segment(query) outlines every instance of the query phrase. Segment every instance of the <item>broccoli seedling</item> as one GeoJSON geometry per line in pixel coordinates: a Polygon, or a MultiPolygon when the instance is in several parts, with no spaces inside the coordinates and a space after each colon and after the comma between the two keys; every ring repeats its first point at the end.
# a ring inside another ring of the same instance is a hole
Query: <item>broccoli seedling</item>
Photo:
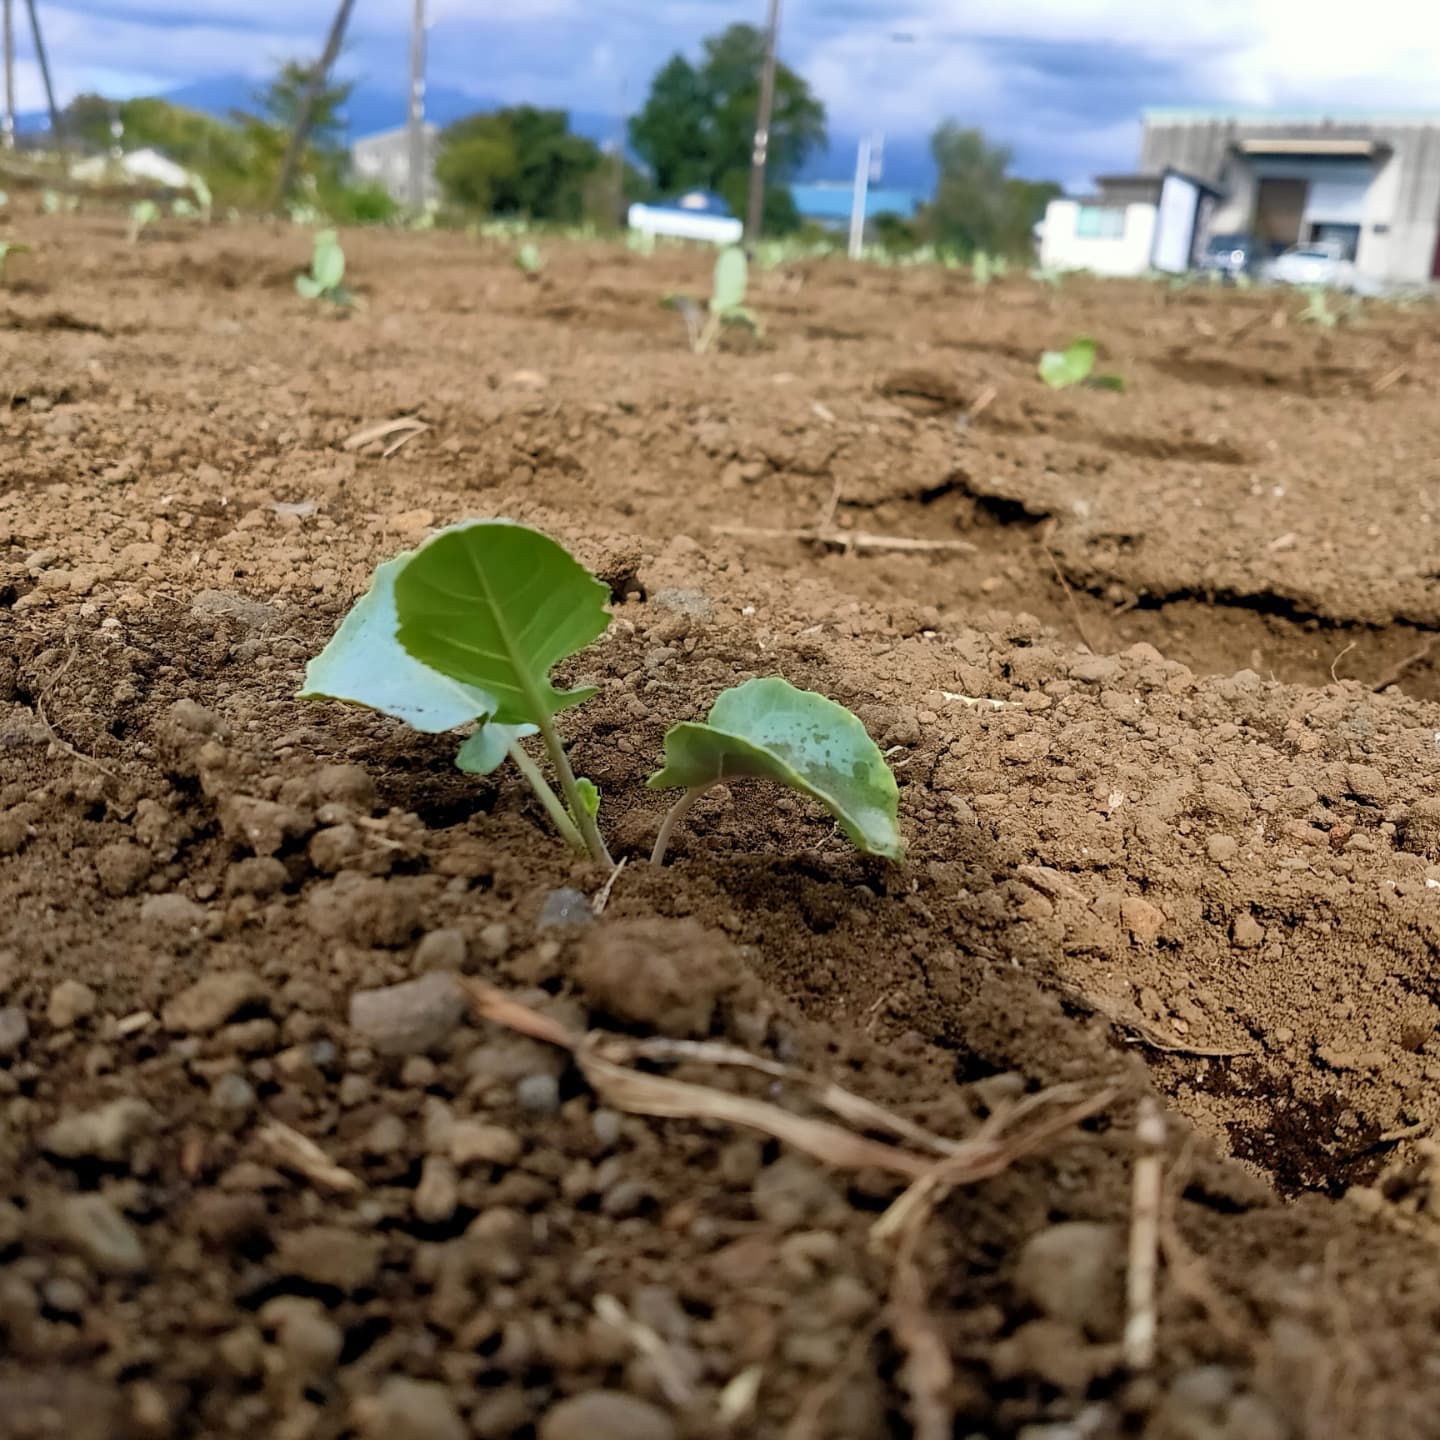
{"type": "Polygon", "coordinates": [[[1124,391],[1124,380],[1118,375],[1092,375],[1099,349],[1093,339],[1082,337],[1075,340],[1063,351],[1047,351],[1042,354],[1038,366],[1039,377],[1049,388],[1067,388],[1078,384],[1098,389],[1124,391]]]}
{"type": "Polygon", "coordinates": [[[758,337],[763,337],[764,330],[761,319],[745,305],[748,280],[748,264],[744,250],[739,245],[723,249],[717,258],[712,279],[712,292],[704,319],[699,305],[691,296],[667,295],[662,303],[679,311],[685,323],[692,354],[704,354],[710,349],[726,327],[740,326],[748,329],[758,337]]]}
{"type": "Polygon", "coordinates": [[[128,239],[130,244],[135,244],[146,227],[154,223],[159,217],[160,212],[157,204],[150,200],[142,200],[132,206],[129,213],[128,239]]]}
{"type": "Polygon", "coordinates": [[[338,305],[345,305],[351,302],[351,294],[341,285],[345,272],[345,257],[334,230],[328,229],[317,232],[314,238],[310,272],[296,276],[295,287],[298,294],[308,300],[322,300],[338,305]]]}
{"type": "Polygon", "coordinates": [[[1330,308],[1328,297],[1324,289],[1317,286],[1309,289],[1307,303],[1299,316],[1302,322],[1314,324],[1328,330],[1337,328],[1341,317],[1330,308]]]}
{"type": "MultiPolygon", "coordinates": [[[[469,773],[489,774],[509,759],[518,768],[561,835],[579,852],[608,867],[613,863],[598,824],[600,793],[592,781],[575,774],[556,724],[557,716],[593,697],[594,688],[557,690],[550,679],[554,666],[580,652],[606,630],[608,588],[551,538],[522,524],[494,518],[459,524],[377,568],[370,589],[348,614],[331,643],[307,667],[301,698],[342,700],[379,710],[428,733],[478,725],[461,746],[455,763],[469,773]],[[558,795],[521,741],[538,734],[558,786],[558,795]]],[[[665,767],[649,779],[651,787],[684,789],[663,824],[651,859],[662,863],[675,828],[702,794],[721,782],[744,777],[769,778],[824,804],[857,849],[897,860],[904,853],[897,822],[898,788],[878,749],[856,717],[834,702],[773,676],[727,690],[716,701],[706,721],[674,725],[665,737],[665,767]]]]}
{"type": "Polygon", "coordinates": [[[29,251],[31,247],[22,243],[0,241],[0,279],[3,279],[7,259],[9,255],[16,253],[24,253],[29,251]]]}
{"type": "Polygon", "coordinates": [[[973,283],[980,288],[988,287],[994,275],[994,264],[988,252],[981,250],[975,252],[972,258],[971,266],[973,283]]]}
{"type": "Polygon", "coordinates": [[[513,261],[528,279],[538,279],[546,266],[543,256],[537,245],[532,242],[526,242],[519,247],[513,261]]]}

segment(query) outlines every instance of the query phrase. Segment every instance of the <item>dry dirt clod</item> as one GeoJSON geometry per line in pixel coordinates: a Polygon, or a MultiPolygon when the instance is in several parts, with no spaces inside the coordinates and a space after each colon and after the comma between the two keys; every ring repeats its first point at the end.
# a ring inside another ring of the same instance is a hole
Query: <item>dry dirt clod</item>
{"type": "Polygon", "coordinates": [[[121,897],[133,893],[151,875],[155,861],[147,849],[130,841],[121,841],[103,846],[96,854],[95,865],[101,887],[108,896],[121,897]]]}
{"type": "Polygon", "coordinates": [[[157,1127],[160,1118],[149,1102],[127,1096],[88,1111],[65,1116],[50,1126],[40,1137],[41,1148],[47,1153],[60,1159],[76,1160],[83,1159],[119,1163],[127,1161],[134,1144],[157,1127]]]}
{"type": "Polygon", "coordinates": [[[349,1021],[352,1030],[380,1053],[393,1056],[422,1054],[441,1045],[459,1025],[468,1007],[451,974],[433,971],[418,979],[374,990],[356,992],[350,1002],[349,1021]]]}
{"type": "Polygon", "coordinates": [[[469,1431],[460,1417],[448,1388],[436,1382],[415,1380],[404,1376],[391,1376],[383,1382],[377,1394],[357,1401],[353,1410],[362,1440],[468,1440],[469,1431]]]}
{"type": "Polygon", "coordinates": [[[87,1193],[62,1197],[55,1204],[49,1220],[56,1239],[79,1255],[96,1269],[106,1274],[123,1275],[135,1274],[147,1267],[144,1248],[135,1230],[115,1206],[103,1194],[87,1193]]]}
{"type": "Polygon", "coordinates": [[[259,976],[243,969],[209,973],[171,999],[162,1010],[162,1021],[169,1030],[190,1034],[201,1034],[216,1030],[241,1010],[268,1003],[269,989],[259,976]]]}
{"type": "Polygon", "coordinates": [[[275,1264],[279,1273],[349,1292],[371,1288],[378,1276],[384,1244],[379,1236],[359,1233],[334,1225],[314,1225],[280,1236],[275,1264]]]}
{"type": "Polygon", "coordinates": [[[79,1021],[94,1014],[98,1006],[98,998],[94,990],[83,982],[67,979],[60,982],[52,989],[47,1006],[47,1018],[50,1025],[57,1030],[69,1029],[79,1021]]]}
{"type": "Polygon", "coordinates": [[[457,973],[465,970],[468,957],[467,943],[463,932],[453,928],[443,928],[431,931],[424,936],[416,947],[414,958],[416,968],[422,970],[448,971],[457,973]]]}
{"type": "Polygon", "coordinates": [[[19,1053],[26,1044],[30,1033],[29,1022],[25,1012],[17,1006],[0,1007],[0,1058],[7,1058],[19,1053]]]}
{"type": "Polygon", "coordinates": [[[674,1421],[665,1412],[649,1402],[624,1393],[610,1390],[595,1390],[571,1397],[551,1407],[541,1419],[538,1428],[538,1440],[674,1440],[677,1433],[674,1421]]]}
{"type": "Polygon", "coordinates": [[[1016,1266],[1016,1287],[1049,1318],[1080,1326],[1096,1338],[1111,1338],[1118,1332],[1123,1306],[1124,1243],[1118,1231],[1110,1225],[1079,1221],[1056,1224],[1032,1236],[1023,1246],[1016,1266]]]}
{"type": "Polygon", "coordinates": [[[147,896],[141,906],[140,916],[142,923],[160,930],[178,933],[197,933],[205,922],[206,913],[203,907],[187,897],[177,892],[147,896]]]}
{"type": "Polygon", "coordinates": [[[561,887],[549,891],[543,899],[536,922],[536,929],[541,930],[565,927],[584,927],[593,920],[593,914],[588,897],[571,887],[561,887]]]}

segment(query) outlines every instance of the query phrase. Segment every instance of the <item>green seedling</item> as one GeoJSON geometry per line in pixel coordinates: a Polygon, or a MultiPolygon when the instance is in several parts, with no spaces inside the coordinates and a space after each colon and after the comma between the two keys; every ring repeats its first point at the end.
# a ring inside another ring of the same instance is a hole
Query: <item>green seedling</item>
{"type": "Polygon", "coordinates": [[[1085,385],[1092,388],[1120,391],[1124,389],[1123,379],[1116,375],[1092,375],[1099,349],[1093,339],[1082,337],[1075,340],[1063,351],[1047,351],[1042,354],[1038,367],[1039,378],[1050,388],[1060,389],[1078,385],[1085,385]]]}
{"type": "Polygon", "coordinates": [[[157,204],[149,199],[138,202],[130,208],[128,237],[130,244],[135,244],[146,227],[152,224],[159,218],[160,212],[157,204]]]}
{"type": "Polygon", "coordinates": [[[656,236],[653,231],[643,230],[628,230],[626,238],[627,248],[633,253],[647,259],[654,255],[656,247],[656,236]]]}
{"type": "Polygon", "coordinates": [[[698,355],[709,351],[726,327],[745,327],[758,337],[763,337],[763,325],[758,316],[745,305],[748,281],[748,264],[743,247],[733,246],[722,250],[717,258],[712,279],[712,292],[704,319],[698,303],[690,297],[682,295],[666,296],[663,303],[679,311],[685,323],[691,350],[698,355]]]}
{"type": "Polygon", "coordinates": [[[1330,308],[1328,297],[1324,289],[1320,287],[1312,287],[1307,291],[1308,297],[1306,306],[1300,313],[1299,318],[1304,322],[1317,325],[1327,330],[1336,328],[1340,320],[1340,315],[1330,308]]]}
{"type": "Polygon", "coordinates": [[[339,305],[350,304],[351,294],[341,285],[345,272],[345,257],[334,230],[318,231],[314,238],[310,271],[295,278],[295,287],[298,294],[308,300],[323,300],[339,305]]]}
{"type": "MultiPolygon", "coordinates": [[[[593,697],[594,688],[556,689],[551,677],[554,666],[582,651],[608,628],[608,589],[552,538],[521,524],[495,518],[459,524],[377,568],[369,592],[351,609],[331,643],[308,665],[301,698],[344,700],[389,714],[428,734],[476,725],[455,759],[466,772],[487,775],[509,760],[530,786],[557,830],[577,851],[606,866],[613,864],[598,824],[600,793],[592,781],[575,774],[556,723],[559,715],[593,697]],[[559,794],[521,742],[538,734],[559,794]]],[[[706,721],[676,724],[665,737],[665,766],[648,784],[684,790],[664,820],[652,859],[662,863],[676,827],[701,796],[716,785],[747,777],[771,779],[822,803],[857,849],[898,860],[904,851],[897,824],[898,791],[893,775],[858,718],[825,697],[771,678],[747,682],[719,695],[706,721]]]]}
{"type": "Polygon", "coordinates": [[[1031,279],[1037,283],[1052,289],[1060,289],[1063,283],[1063,273],[1060,269],[1052,267],[1034,267],[1029,273],[1031,279]]]}
{"type": "Polygon", "coordinates": [[[988,252],[981,250],[974,253],[971,264],[973,282],[978,287],[985,288],[990,284],[994,273],[992,259],[988,252]]]}
{"type": "Polygon", "coordinates": [[[28,252],[31,247],[27,245],[15,242],[0,241],[0,279],[3,279],[7,259],[11,254],[28,252]]]}
{"type": "Polygon", "coordinates": [[[530,279],[538,279],[543,272],[545,265],[544,259],[537,245],[532,242],[527,242],[519,247],[514,257],[516,266],[530,279]]]}

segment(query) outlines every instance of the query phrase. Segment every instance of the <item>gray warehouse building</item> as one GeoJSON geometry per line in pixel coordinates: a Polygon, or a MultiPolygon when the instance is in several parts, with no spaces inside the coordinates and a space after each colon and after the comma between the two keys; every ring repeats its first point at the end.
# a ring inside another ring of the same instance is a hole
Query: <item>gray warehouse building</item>
{"type": "Polygon", "coordinates": [[[1354,117],[1154,110],[1145,112],[1140,171],[1148,175],[1178,170],[1213,185],[1219,196],[1205,226],[1211,235],[1249,233],[1276,251],[1298,243],[1328,241],[1337,244],[1364,277],[1395,284],[1423,284],[1440,278],[1440,113],[1354,117]]]}

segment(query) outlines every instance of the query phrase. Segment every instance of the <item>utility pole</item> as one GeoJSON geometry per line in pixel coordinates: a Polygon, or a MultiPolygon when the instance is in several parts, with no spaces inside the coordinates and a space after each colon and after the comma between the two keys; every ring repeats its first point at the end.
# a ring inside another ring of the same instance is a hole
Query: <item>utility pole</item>
{"type": "MultiPolygon", "coordinates": [[[[46,95],[51,125],[51,137],[63,156],[66,150],[62,122],[56,100],[47,54],[43,40],[37,9],[36,0],[27,0],[27,7],[36,55],[46,95]]],[[[10,30],[10,0],[5,0],[7,38],[10,30]]]]}
{"type": "Polygon", "coordinates": [[[781,0],[769,0],[768,12],[752,158],[747,214],[744,234],[747,247],[752,247],[758,242],[763,222],[765,179],[774,96],[777,42],[780,19],[781,0]]]}
{"type": "Polygon", "coordinates": [[[410,75],[408,117],[408,202],[410,210],[418,215],[424,210],[426,199],[426,143],[424,109],[426,50],[426,35],[425,0],[414,0],[410,57],[410,75]]]}
{"type": "Polygon", "coordinates": [[[848,257],[853,261],[862,257],[871,162],[871,142],[867,137],[858,143],[849,232],[848,257]]]}
{"type": "Polygon", "coordinates": [[[283,204],[288,194],[310,130],[315,102],[339,53],[354,0],[340,0],[321,59],[311,70],[282,165],[273,203],[276,210],[283,204]]]}
{"type": "Polygon", "coordinates": [[[3,0],[3,35],[5,100],[3,118],[0,118],[0,144],[7,150],[14,149],[15,140],[14,34],[13,27],[12,0],[3,0]]]}

